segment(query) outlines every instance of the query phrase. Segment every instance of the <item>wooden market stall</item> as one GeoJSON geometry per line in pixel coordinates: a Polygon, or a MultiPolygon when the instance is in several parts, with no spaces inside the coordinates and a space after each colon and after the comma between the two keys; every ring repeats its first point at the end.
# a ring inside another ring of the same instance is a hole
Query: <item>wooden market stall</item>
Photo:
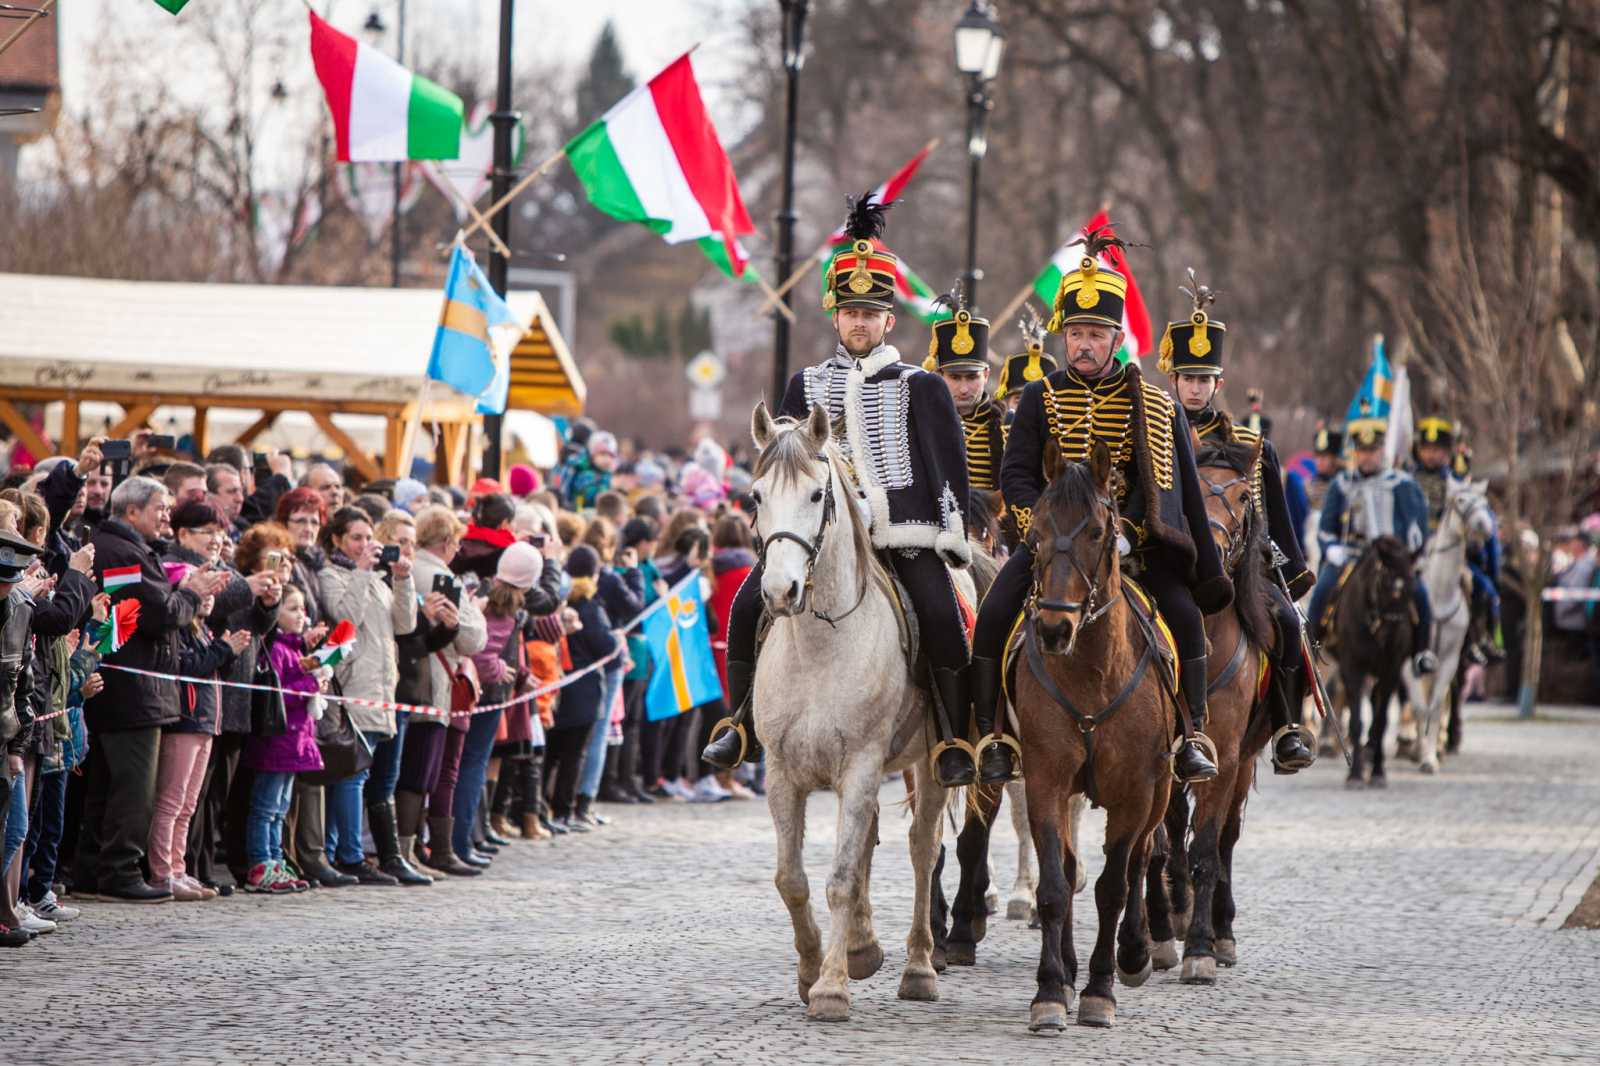
{"type": "MultiPolygon", "coordinates": [[[[367,478],[399,476],[411,451],[406,439],[440,313],[441,296],[434,290],[141,282],[0,273],[0,419],[35,455],[73,451],[92,430],[80,423],[80,405],[87,401],[114,402],[123,414],[104,434],[119,438],[144,425],[159,406],[192,408],[195,447],[202,455],[213,445],[207,415],[222,407],[260,412],[235,439],[248,446],[286,411],[304,412],[367,478]],[[63,403],[59,449],[48,448],[18,403],[63,403]],[[385,418],[382,449],[361,446],[339,422],[341,415],[376,415],[385,418]]],[[[511,407],[571,417],[581,412],[586,392],[581,376],[542,299],[534,292],[513,292],[507,301],[530,326],[512,358],[511,407]]],[[[482,423],[470,400],[441,384],[428,389],[420,422],[434,428],[439,479],[465,483],[477,456],[482,423]]]]}

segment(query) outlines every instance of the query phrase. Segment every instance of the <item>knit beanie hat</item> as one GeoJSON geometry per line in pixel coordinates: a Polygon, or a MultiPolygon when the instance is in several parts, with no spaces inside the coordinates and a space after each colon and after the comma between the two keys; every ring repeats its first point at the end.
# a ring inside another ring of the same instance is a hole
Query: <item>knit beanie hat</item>
{"type": "Polygon", "coordinates": [[[518,464],[511,467],[508,474],[508,489],[514,497],[525,497],[539,491],[542,487],[539,476],[533,468],[524,464],[518,464]]]}
{"type": "Polygon", "coordinates": [[[392,498],[396,508],[408,512],[412,510],[411,504],[420,497],[426,497],[428,493],[427,486],[417,479],[407,477],[399,479],[393,487],[392,498]]]}
{"type": "Polygon", "coordinates": [[[538,581],[543,569],[543,559],[539,551],[530,544],[519,541],[508,546],[500,555],[495,576],[497,580],[520,590],[530,590],[538,581]]]}
{"type": "Polygon", "coordinates": [[[567,558],[565,566],[566,571],[572,578],[596,577],[599,569],[599,558],[594,549],[586,545],[579,545],[573,549],[567,558]]]}

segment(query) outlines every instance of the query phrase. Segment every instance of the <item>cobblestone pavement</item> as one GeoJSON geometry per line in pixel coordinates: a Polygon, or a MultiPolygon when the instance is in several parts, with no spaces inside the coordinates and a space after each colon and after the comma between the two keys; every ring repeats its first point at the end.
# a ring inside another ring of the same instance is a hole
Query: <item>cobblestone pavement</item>
{"type": "MultiPolygon", "coordinates": [[[[888,960],[879,975],[854,985],[854,1017],[842,1026],[808,1023],[797,999],[789,923],[774,889],[771,829],[762,803],[611,809],[618,824],[578,841],[542,846],[515,844],[486,878],[419,889],[352,889],[149,908],[87,903],[81,920],[3,958],[0,1061],[11,1063],[596,1062],[760,1063],[1078,1061],[1401,1062],[1593,1061],[1600,1016],[1600,933],[1557,930],[1600,864],[1600,716],[1573,714],[1517,724],[1503,707],[1484,707],[1468,721],[1466,751],[1433,779],[1395,762],[1388,791],[1345,793],[1337,757],[1293,778],[1266,777],[1250,804],[1237,860],[1240,965],[1211,988],[1182,987],[1170,972],[1139,989],[1120,988],[1116,1029],[1072,1029],[1052,1042],[1026,1033],[1038,938],[1020,923],[993,919],[976,968],[943,974],[938,1003],[910,1004],[895,999],[911,897],[899,784],[886,785],[883,839],[873,876],[874,906],[888,960]]],[[[821,901],[833,834],[833,797],[813,797],[807,855],[815,901],[821,901]]],[[[1004,884],[1015,855],[1009,819],[1002,818],[994,855],[1004,884]]],[[[1084,826],[1095,863],[1103,821],[1091,813],[1084,826]]],[[[1080,946],[1093,934],[1091,907],[1076,916],[1080,946]]]]}

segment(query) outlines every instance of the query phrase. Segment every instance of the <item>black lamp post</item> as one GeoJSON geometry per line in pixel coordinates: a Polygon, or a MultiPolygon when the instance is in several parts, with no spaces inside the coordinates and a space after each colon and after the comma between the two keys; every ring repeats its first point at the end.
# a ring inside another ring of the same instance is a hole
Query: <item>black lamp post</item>
{"type": "Polygon", "coordinates": [[[1005,44],[1005,36],[986,0],[972,0],[971,6],[957,23],[954,35],[956,67],[967,83],[969,177],[968,233],[965,278],[965,300],[969,309],[977,311],[977,284],[983,275],[976,265],[980,170],[987,144],[984,128],[987,113],[994,106],[988,90],[998,73],[1005,44]]]}
{"type": "MultiPolygon", "coordinates": [[[[498,48],[498,79],[495,110],[490,116],[494,134],[491,191],[492,202],[498,203],[510,189],[514,178],[512,144],[514,131],[520,120],[520,113],[512,110],[512,43],[515,0],[501,0],[498,48]]],[[[497,479],[501,476],[501,446],[503,415],[488,414],[484,416],[485,445],[482,470],[486,476],[497,479]]],[[[503,298],[507,291],[509,264],[508,258],[491,248],[488,271],[491,287],[503,298]]],[[[511,247],[511,211],[509,207],[496,213],[490,223],[507,249],[511,247]]]]}
{"type": "MultiPolygon", "coordinates": [[[[781,281],[788,278],[793,269],[794,224],[796,219],[794,204],[798,78],[804,62],[803,44],[804,28],[810,0],[779,0],[782,16],[782,52],[787,82],[785,136],[780,209],[776,217],[778,238],[776,276],[781,281]]],[[[775,313],[775,341],[773,375],[773,391],[768,398],[772,404],[780,403],[787,385],[790,342],[790,325],[788,316],[779,311],[775,313]]],[[[783,303],[792,310],[794,289],[792,285],[783,296],[783,303]]]]}
{"type": "MultiPolygon", "coordinates": [[[[398,288],[401,282],[402,238],[402,222],[401,205],[404,163],[392,163],[393,197],[391,224],[391,286],[398,288]]],[[[388,28],[379,11],[374,7],[363,25],[363,31],[375,44],[383,38],[388,28]]],[[[399,0],[397,15],[397,31],[396,62],[403,65],[405,56],[405,0],[399,0]]]]}

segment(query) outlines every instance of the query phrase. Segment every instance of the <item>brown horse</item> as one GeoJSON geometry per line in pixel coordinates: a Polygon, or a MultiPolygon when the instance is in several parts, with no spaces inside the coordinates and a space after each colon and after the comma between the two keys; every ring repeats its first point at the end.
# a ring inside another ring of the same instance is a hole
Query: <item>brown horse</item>
{"type": "Polygon", "coordinates": [[[1145,982],[1152,969],[1144,917],[1144,877],[1152,836],[1167,807],[1172,782],[1169,755],[1176,719],[1160,673],[1172,668],[1163,658],[1151,608],[1135,601],[1118,568],[1119,519],[1112,495],[1112,465],[1108,449],[1096,442],[1086,464],[1064,464],[1054,443],[1046,447],[1043,470],[1050,484],[1034,506],[1030,539],[1035,557],[1033,594],[1022,624],[1013,703],[1019,720],[1029,821],[1040,867],[1037,907],[1043,933],[1036,994],[1030,1008],[1030,1030],[1042,1033],[1062,1032],[1076,983],[1077,959],[1072,940],[1072,887],[1079,869],[1068,801],[1082,793],[1107,810],[1104,870],[1094,886],[1099,926],[1078,1016],[1079,1024],[1108,1028],[1115,1018],[1114,973],[1132,988],[1145,982]]]}
{"type": "Polygon", "coordinates": [[[1217,964],[1235,965],[1236,953],[1233,931],[1232,853],[1241,831],[1244,804],[1254,777],[1254,760],[1271,738],[1271,719],[1258,697],[1264,668],[1263,656],[1276,640],[1268,608],[1264,559],[1264,522],[1254,506],[1249,472],[1256,470],[1261,445],[1224,442],[1196,446],[1196,466],[1205,491],[1208,523],[1236,591],[1232,607],[1205,619],[1209,647],[1206,734],[1216,743],[1218,777],[1192,786],[1191,795],[1175,792],[1146,877],[1154,966],[1168,970],[1179,962],[1174,934],[1185,937],[1180,980],[1187,984],[1214,984],[1217,964]],[[1162,873],[1172,882],[1170,898],[1162,873]]]}

